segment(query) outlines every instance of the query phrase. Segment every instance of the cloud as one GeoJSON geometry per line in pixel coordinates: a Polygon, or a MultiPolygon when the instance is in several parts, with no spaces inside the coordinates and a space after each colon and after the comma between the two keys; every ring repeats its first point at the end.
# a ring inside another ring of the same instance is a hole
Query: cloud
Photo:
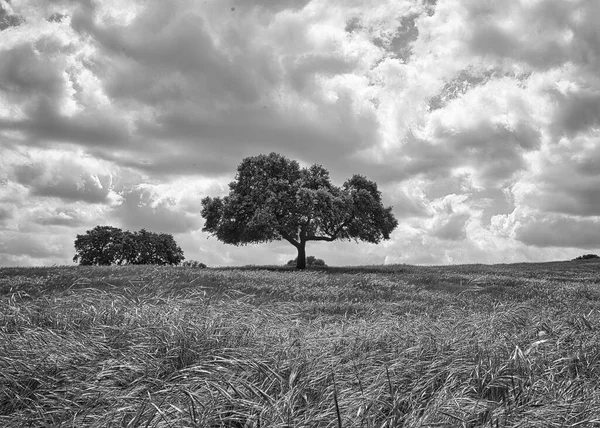
{"type": "Polygon", "coordinates": [[[275,151],[305,164],[322,163],[338,185],[356,172],[376,181],[402,224],[383,245],[315,244],[309,251],[331,263],[429,263],[490,262],[568,258],[596,243],[593,232],[586,238],[583,230],[594,227],[600,215],[600,154],[597,143],[600,131],[600,34],[597,30],[598,1],[522,0],[505,3],[474,0],[385,0],[377,2],[334,0],[225,0],[154,2],[140,1],[0,0],[0,136],[3,146],[0,163],[0,233],[5,240],[0,264],[56,263],[72,258],[72,241],[78,232],[109,222],[117,227],[172,232],[185,248],[186,257],[214,264],[282,263],[295,256],[293,247],[279,243],[243,249],[227,246],[201,232],[200,198],[225,194],[242,158],[275,151]],[[544,238],[544,233],[563,226],[571,234],[544,238]]]}
{"type": "Polygon", "coordinates": [[[600,183],[600,149],[597,143],[600,133],[600,129],[572,138],[563,138],[557,143],[547,144],[530,158],[531,166],[511,188],[511,192],[517,205],[547,213],[565,214],[571,216],[588,217],[600,216],[600,194],[598,190],[600,183]]]}
{"type": "Polygon", "coordinates": [[[100,145],[117,149],[127,138],[127,125],[121,120],[94,109],[70,116],[61,115],[47,98],[43,98],[26,110],[27,118],[11,120],[0,120],[0,128],[25,132],[28,136],[27,140],[31,145],[40,146],[49,146],[49,143],[66,142],[84,146],[96,146],[100,145]]]}
{"type": "Polygon", "coordinates": [[[475,187],[502,187],[518,173],[528,167],[527,154],[540,148],[542,138],[536,119],[532,117],[533,108],[529,103],[527,94],[511,79],[500,77],[480,84],[455,98],[446,98],[446,103],[430,113],[428,123],[422,129],[406,136],[402,152],[405,171],[412,175],[424,175],[431,178],[448,177],[466,172],[471,176],[475,187]]]}
{"type": "Polygon", "coordinates": [[[559,137],[563,135],[569,137],[573,137],[592,128],[596,128],[600,127],[600,88],[584,88],[574,91],[570,91],[564,94],[557,91],[554,95],[557,104],[554,120],[554,127],[559,137]]]}
{"type": "Polygon", "coordinates": [[[469,47],[475,53],[481,55],[491,55],[501,59],[510,59],[519,61],[535,69],[544,70],[559,66],[570,61],[586,65],[598,64],[598,59],[600,35],[592,29],[596,26],[595,18],[600,8],[595,2],[580,0],[566,2],[558,0],[544,0],[533,2],[522,1],[503,4],[484,3],[473,0],[465,2],[468,16],[472,23],[472,28],[469,39],[469,47]]]}
{"type": "Polygon", "coordinates": [[[12,207],[0,207],[0,222],[3,222],[9,219],[13,218],[14,214],[12,207]]]}
{"type": "Polygon", "coordinates": [[[520,224],[515,228],[516,238],[523,243],[540,247],[566,247],[586,249],[594,249],[600,247],[600,219],[585,219],[556,215],[550,215],[542,216],[538,215],[521,220],[520,224]]]}
{"type": "MultiPolygon", "coordinates": [[[[233,8],[232,12],[236,12],[239,14],[244,14],[248,9],[257,8],[264,8],[273,13],[280,12],[287,9],[297,11],[305,7],[312,0],[261,0],[250,3],[243,0],[232,0],[230,2],[233,8]]],[[[227,7],[227,2],[219,2],[223,7],[227,7]]]]}
{"type": "Polygon", "coordinates": [[[72,227],[79,227],[87,223],[87,215],[82,211],[72,207],[54,208],[49,209],[39,208],[32,211],[29,215],[30,218],[33,223],[43,226],[62,226],[71,228],[72,227]]]}
{"type": "Polygon", "coordinates": [[[432,214],[429,205],[430,202],[423,191],[423,181],[411,180],[402,185],[394,184],[382,187],[381,190],[385,198],[385,203],[389,202],[393,206],[395,216],[399,218],[422,217],[428,217],[432,214]]]}
{"type": "MultiPolygon", "coordinates": [[[[61,94],[65,84],[60,67],[47,57],[40,56],[36,50],[36,45],[29,43],[24,43],[7,50],[0,51],[0,90],[4,90],[10,94],[25,97],[35,94],[41,94],[53,97],[61,94]]],[[[54,39],[43,39],[35,43],[39,46],[45,44],[54,44],[59,42],[54,39]]]]}
{"type": "Polygon", "coordinates": [[[0,256],[8,256],[20,258],[24,256],[29,258],[41,260],[50,259],[60,259],[65,252],[64,239],[56,236],[50,236],[42,234],[36,235],[32,234],[28,235],[24,235],[16,232],[0,232],[0,256]]]}
{"type": "Polygon", "coordinates": [[[466,203],[468,197],[465,195],[453,195],[446,195],[444,198],[433,201],[431,205],[434,211],[434,216],[429,222],[430,235],[443,240],[456,241],[463,240],[467,238],[466,226],[471,217],[471,211],[466,203]]]}
{"type": "Polygon", "coordinates": [[[6,30],[11,27],[17,27],[23,22],[23,18],[18,15],[10,13],[10,3],[6,4],[0,1],[0,31],[6,30]]]}
{"type": "Polygon", "coordinates": [[[176,234],[189,232],[200,228],[201,222],[200,213],[201,207],[200,202],[201,194],[185,195],[181,194],[177,195],[165,192],[160,186],[140,185],[133,190],[122,193],[122,203],[113,209],[111,216],[126,229],[137,230],[144,228],[156,232],[176,234]]]}
{"type": "Polygon", "coordinates": [[[107,204],[111,203],[112,178],[110,173],[95,172],[88,170],[84,162],[73,162],[72,158],[60,156],[52,163],[40,161],[14,166],[15,181],[29,189],[30,195],[40,197],[53,197],[68,201],[78,201],[107,204]]]}

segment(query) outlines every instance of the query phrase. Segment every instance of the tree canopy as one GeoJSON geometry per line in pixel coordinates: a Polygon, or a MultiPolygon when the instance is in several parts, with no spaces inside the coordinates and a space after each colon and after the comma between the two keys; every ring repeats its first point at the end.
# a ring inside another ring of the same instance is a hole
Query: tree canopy
{"type": "Polygon", "coordinates": [[[320,241],[351,240],[375,243],[388,239],[398,223],[392,212],[392,207],[384,207],[377,184],[360,175],[354,175],[339,187],[332,184],[327,170],[320,165],[301,167],[298,162],[275,153],[244,158],[237,169],[235,180],[229,184],[230,189],[229,196],[202,199],[202,216],[205,220],[203,231],[208,232],[224,243],[238,245],[286,240],[298,250],[297,268],[306,268],[306,255],[305,246],[307,241],[320,241]]]}
{"type": "Polygon", "coordinates": [[[110,226],[97,226],[93,229],[88,231],[83,235],[78,234],[74,244],[76,251],[73,261],[83,265],[139,264],[178,265],[184,260],[183,252],[170,234],[149,232],[142,228],[139,232],[122,231],[121,229],[110,226]]]}

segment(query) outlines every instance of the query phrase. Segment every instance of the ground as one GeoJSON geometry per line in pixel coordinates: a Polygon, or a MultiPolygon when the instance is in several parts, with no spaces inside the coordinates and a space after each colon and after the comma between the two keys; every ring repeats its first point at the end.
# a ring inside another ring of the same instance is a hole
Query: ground
{"type": "Polygon", "coordinates": [[[178,267],[61,267],[0,269],[0,426],[255,427],[587,427],[600,426],[600,264],[596,260],[539,264],[450,266],[444,267],[382,266],[296,271],[288,268],[264,267],[201,269],[178,267]]]}

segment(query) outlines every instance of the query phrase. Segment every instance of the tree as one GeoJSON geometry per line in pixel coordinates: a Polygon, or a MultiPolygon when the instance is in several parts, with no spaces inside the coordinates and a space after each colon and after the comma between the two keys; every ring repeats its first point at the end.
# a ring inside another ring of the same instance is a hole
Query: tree
{"type": "Polygon", "coordinates": [[[76,254],[73,259],[74,263],[79,261],[79,265],[110,265],[119,261],[123,237],[123,233],[121,229],[109,226],[97,226],[93,229],[87,231],[85,235],[77,235],[75,242],[76,254]]]}
{"type": "Polygon", "coordinates": [[[183,262],[182,266],[184,267],[188,267],[195,268],[203,269],[207,268],[207,265],[198,261],[192,260],[191,261],[187,261],[183,262]]]}
{"type": "Polygon", "coordinates": [[[78,262],[82,265],[140,264],[179,265],[184,259],[183,252],[170,234],[159,234],[147,231],[143,229],[138,232],[122,231],[121,229],[109,226],[97,226],[93,230],[87,230],[85,235],[77,235],[75,242],[76,254],[72,261],[78,262]]]}
{"type": "Polygon", "coordinates": [[[135,233],[135,240],[138,250],[138,258],[135,264],[142,264],[177,265],[184,260],[183,252],[171,235],[162,233],[158,234],[141,229],[140,231],[135,233]]]}
{"type": "Polygon", "coordinates": [[[206,220],[203,229],[224,243],[238,245],[286,240],[298,250],[297,269],[306,268],[306,242],[319,241],[351,240],[378,243],[383,239],[388,239],[398,223],[392,212],[392,207],[384,207],[376,184],[360,175],[355,175],[339,187],[332,185],[327,170],[317,164],[304,168],[294,161],[275,153],[244,158],[237,169],[236,180],[229,184],[230,189],[229,196],[203,199],[201,215],[206,220]]]}

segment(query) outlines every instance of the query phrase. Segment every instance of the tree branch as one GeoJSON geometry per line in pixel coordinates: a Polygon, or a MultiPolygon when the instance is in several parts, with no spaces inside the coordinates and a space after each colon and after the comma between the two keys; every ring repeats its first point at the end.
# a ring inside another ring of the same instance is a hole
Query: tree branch
{"type": "Polygon", "coordinates": [[[281,236],[296,248],[300,246],[300,243],[287,234],[282,232],[280,232],[281,236]]]}
{"type": "Polygon", "coordinates": [[[313,235],[306,237],[306,240],[321,241],[331,242],[335,240],[344,227],[348,226],[354,219],[355,217],[353,213],[349,218],[340,225],[331,236],[326,237],[324,236],[317,236],[313,235]]]}
{"type": "Polygon", "coordinates": [[[323,241],[330,242],[334,241],[337,237],[337,235],[329,236],[331,237],[325,236],[321,236],[309,235],[305,237],[306,242],[307,241],[323,241]]]}

